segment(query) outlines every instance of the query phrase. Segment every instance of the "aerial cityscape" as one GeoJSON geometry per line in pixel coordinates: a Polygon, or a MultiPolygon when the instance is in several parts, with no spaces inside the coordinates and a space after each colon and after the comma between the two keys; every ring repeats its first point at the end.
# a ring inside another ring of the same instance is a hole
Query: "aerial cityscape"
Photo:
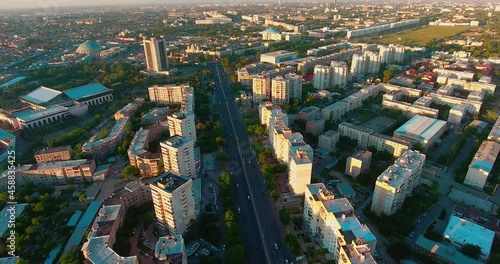
{"type": "Polygon", "coordinates": [[[313,264],[500,264],[500,160],[500,91],[496,90],[500,83],[500,3],[490,0],[457,1],[235,0],[147,1],[119,0],[115,1],[27,0],[0,4],[0,264],[154,264],[158,263],[181,264],[313,264]]]}

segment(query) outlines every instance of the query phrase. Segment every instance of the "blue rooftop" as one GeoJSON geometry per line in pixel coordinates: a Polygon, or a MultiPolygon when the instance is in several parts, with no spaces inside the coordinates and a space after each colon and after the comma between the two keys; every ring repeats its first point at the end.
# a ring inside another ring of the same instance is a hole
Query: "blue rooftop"
{"type": "Polygon", "coordinates": [[[277,29],[273,28],[269,28],[263,31],[265,33],[280,33],[277,29]]]}
{"type": "Polygon", "coordinates": [[[0,91],[5,88],[11,85],[13,85],[19,82],[20,82],[26,78],[26,76],[21,76],[17,77],[5,83],[0,85],[0,91]]]}
{"type": "Polygon", "coordinates": [[[9,139],[15,138],[16,137],[12,134],[0,128],[0,140],[9,139]]]}
{"type": "Polygon", "coordinates": [[[476,160],[472,162],[472,167],[477,169],[481,169],[490,173],[494,165],[484,160],[476,160]]]}
{"type": "Polygon", "coordinates": [[[101,84],[99,83],[93,83],[89,84],[73,88],[64,91],[64,92],[67,96],[74,100],[79,100],[83,99],[110,92],[112,90],[107,88],[101,84]]]}
{"type": "Polygon", "coordinates": [[[67,226],[71,227],[76,225],[82,214],[82,212],[80,211],[76,211],[72,216],[69,221],[68,220],[67,226]]]}
{"type": "Polygon", "coordinates": [[[49,254],[49,255],[45,261],[44,264],[51,264],[55,263],[56,258],[58,254],[61,249],[61,245],[58,245],[57,247],[52,250],[49,254]]]}
{"type": "Polygon", "coordinates": [[[68,241],[64,249],[64,253],[74,250],[79,246],[84,236],[87,229],[88,229],[99,210],[102,204],[102,201],[94,201],[91,202],[75,229],[68,241]]]}

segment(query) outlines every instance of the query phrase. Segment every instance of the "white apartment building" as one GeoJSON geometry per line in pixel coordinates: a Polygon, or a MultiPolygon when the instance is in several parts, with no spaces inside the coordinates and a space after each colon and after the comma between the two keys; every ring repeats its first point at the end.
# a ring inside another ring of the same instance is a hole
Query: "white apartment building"
{"type": "Polygon", "coordinates": [[[311,183],[312,167],[312,160],[308,158],[308,153],[306,149],[302,148],[302,146],[292,146],[290,149],[290,157],[288,169],[288,181],[289,187],[291,191],[294,195],[300,195],[304,194],[306,186],[311,183]]]}
{"type": "Polygon", "coordinates": [[[397,212],[403,204],[406,198],[411,195],[414,188],[420,184],[420,177],[422,169],[424,165],[426,156],[417,151],[408,150],[396,160],[394,164],[389,167],[377,178],[373,195],[371,207],[372,211],[379,215],[391,215],[397,212]]]}
{"type": "Polygon", "coordinates": [[[197,177],[195,166],[194,149],[194,145],[191,139],[176,135],[171,137],[160,143],[160,144],[164,166],[165,171],[169,171],[176,175],[184,175],[190,177],[188,178],[196,179],[197,177]]]}
{"type": "Polygon", "coordinates": [[[346,62],[342,61],[332,61],[330,65],[331,71],[331,75],[330,86],[333,87],[337,86],[337,84],[340,88],[344,88],[346,87],[349,73],[349,70],[346,62]]]}
{"type": "Polygon", "coordinates": [[[161,72],[167,70],[169,67],[167,48],[167,42],[163,39],[158,39],[152,38],[149,40],[143,38],[143,43],[146,61],[147,69],[156,72],[161,72]]]}
{"type": "Polygon", "coordinates": [[[464,183],[465,184],[475,188],[482,189],[484,188],[486,181],[489,176],[491,172],[500,150],[500,144],[496,142],[492,141],[483,141],[481,145],[473,158],[468,170],[466,176],[464,183]]]}
{"type": "Polygon", "coordinates": [[[401,45],[397,45],[391,44],[388,46],[381,46],[379,50],[379,54],[381,58],[382,62],[386,63],[386,64],[403,62],[404,58],[404,54],[405,50],[404,46],[401,45]]]}
{"type": "Polygon", "coordinates": [[[282,112],[282,110],[280,106],[279,105],[275,105],[271,102],[261,102],[259,105],[259,114],[260,124],[264,125],[268,128],[269,128],[270,120],[274,117],[280,115],[283,117],[284,122],[288,125],[288,116],[282,112]]]}
{"type": "Polygon", "coordinates": [[[178,176],[166,171],[165,173],[157,177],[150,182],[151,193],[155,212],[157,226],[164,234],[177,235],[182,235],[188,230],[192,222],[196,219],[197,213],[193,190],[193,180],[183,175],[178,176]]]}
{"type": "Polygon", "coordinates": [[[193,144],[196,144],[196,139],[197,139],[196,135],[195,118],[193,112],[182,113],[184,112],[177,112],[167,117],[168,123],[169,134],[172,136],[177,135],[182,137],[187,138],[193,141],[193,144]]]}
{"type": "Polygon", "coordinates": [[[324,148],[325,149],[331,152],[335,152],[337,143],[338,143],[340,137],[340,133],[337,131],[331,130],[329,130],[319,136],[318,141],[318,147],[324,148]]]}
{"type": "Polygon", "coordinates": [[[497,119],[490,132],[488,135],[487,140],[495,141],[498,143],[500,143],[500,117],[497,119]]]}
{"type": "Polygon", "coordinates": [[[161,86],[155,85],[148,88],[149,93],[150,101],[154,102],[158,104],[171,104],[175,103],[179,104],[183,102],[184,97],[188,94],[193,94],[194,88],[189,86],[188,84],[183,84],[181,85],[167,85],[161,86]]]}
{"type": "Polygon", "coordinates": [[[259,103],[263,101],[269,101],[271,96],[271,82],[270,78],[266,75],[262,74],[259,74],[253,78],[253,89],[253,102],[255,103],[259,103]]]}
{"type": "Polygon", "coordinates": [[[290,90],[288,86],[287,87],[287,83],[286,79],[281,76],[280,76],[273,78],[271,81],[271,100],[273,104],[282,105],[285,103],[289,103],[290,94],[290,90]]]}
{"type": "Polygon", "coordinates": [[[390,153],[395,157],[401,156],[404,152],[410,148],[411,144],[410,142],[400,139],[376,133],[373,130],[365,128],[346,122],[342,122],[339,126],[339,131],[341,136],[345,136],[357,140],[359,146],[366,149],[371,146],[375,147],[378,151],[382,151],[386,150],[390,153]]]}
{"type": "Polygon", "coordinates": [[[292,99],[301,99],[302,97],[302,82],[303,84],[302,76],[294,73],[289,73],[285,75],[286,83],[289,93],[289,98],[292,99]]]}
{"type": "Polygon", "coordinates": [[[328,250],[334,257],[336,263],[347,264],[375,264],[376,262],[371,255],[375,251],[377,243],[377,239],[366,225],[360,223],[354,213],[354,209],[348,199],[344,198],[336,199],[323,183],[308,184],[305,189],[305,194],[303,215],[305,231],[311,235],[312,240],[328,250]]]}
{"type": "Polygon", "coordinates": [[[317,65],[314,67],[314,71],[313,84],[315,89],[319,90],[323,90],[327,88],[330,88],[331,74],[331,69],[329,66],[321,65],[317,65]]]}
{"type": "Polygon", "coordinates": [[[378,73],[380,68],[381,62],[381,58],[379,54],[374,52],[369,51],[365,51],[362,55],[356,54],[354,54],[352,58],[351,71],[352,74],[360,74],[364,75],[374,73],[378,73]]]}

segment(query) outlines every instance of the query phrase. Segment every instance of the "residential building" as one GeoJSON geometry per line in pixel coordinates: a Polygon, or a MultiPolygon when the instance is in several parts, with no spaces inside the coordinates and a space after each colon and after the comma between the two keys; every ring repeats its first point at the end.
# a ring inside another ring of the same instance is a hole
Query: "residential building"
{"type": "Polygon", "coordinates": [[[475,188],[482,189],[484,188],[486,181],[490,174],[494,165],[500,150],[500,144],[494,141],[483,141],[473,158],[467,172],[464,183],[465,184],[475,188]]]}
{"type": "Polygon", "coordinates": [[[139,179],[139,180],[132,181],[126,184],[125,187],[114,192],[113,193],[106,202],[106,205],[121,205],[125,211],[132,207],[137,207],[141,206],[145,204],[152,204],[152,199],[151,190],[148,183],[147,185],[139,179]]]}
{"type": "Polygon", "coordinates": [[[280,76],[276,77],[271,80],[271,100],[273,104],[282,105],[285,103],[289,103],[290,95],[290,90],[288,86],[287,88],[287,83],[286,79],[280,76]]]}
{"type": "Polygon", "coordinates": [[[160,142],[160,144],[165,171],[168,171],[176,175],[184,175],[190,178],[195,179],[197,178],[195,167],[194,148],[194,142],[190,139],[176,135],[172,136],[164,141],[160,142]]]}
{"type": "Polygon", "coordinates": [[[362,54],[362,49],[357,47],[355,48],[343,49],[338,52],[331,54],[319,57],[308,57],[300,60],[297,65],[297,71],[301,73],[308,73],[313,72],[314,67],[317,65],[329,65],[333,61],[347,61],[351,60],[354,54],[362,54]]]}
{"type": "Polygon", "coordinates": [[[147,113],[140,118],[140,123],[143,125],[147,125],[156,124],[167,120],[168,114],[168,108],[164,107],[157,107],[152,109],[147,113]]]}
{"type": "Polygon", "coordinates": [[[72,155],[74,154],[73,150],[72,150],[71,146],[58,146],[60,147],[48,148],[44,148],[37,151],[36,151],[34,156],[37,163],[40,163],[54,161],[63,161],[70,160],[72,155]]]}
{"type": "Polygon", "coordinates": [[[193,112],[182,113],[184,112],[177,112],[167,117],[170,136],[178,135],[182,137],[187,138],[193,141],[193,144],[196,144],[197,137],[196,136],[195,118],[193,112]]]}
{"type": "Polygon", "coordinates": [[[297,54],[294,52],[280,50],[278,51],[271,52],[267,53],[264,53],[260,55],[260,62],[266,62],[279,65],[282,62],[294,60],[297,58],[297,54]]]}
{"type": "Polygon", "coordinates": [[[0,167],[4,162],[8,161],[8,157],[12,155],[13,151],[15,151],[16,138],[17,137],[12,134],[0,128],[0,167]]]}
{"type": "Polygon", "coordinates": [[[165,71],[169,69],[168,55],[167,50],[167,43],[164,39],[160,39],[152,38],[148,40],[144,37],[143,43],[147,69],[154,72],[160,72],[165,71]]]}
{"type": "Polygon", "coordinates": [[[309,106],[303,108],[299,111],[298,116],[299,119],[307,121],[315,119],[320,117],[320,108],[313,106],[309,106]]]}
{"type": "Polygon", "coordinates": [[[312,170],[312,160],[308,156],[307,150],[299,146],[292,146],[290,149],[290,154],[288,166],[288,184],[292,193],[295,195],[302,195],[305,191],[306,185],[310,184],[311,180],[312,170]]]}
{"type": "Polygon", "coordinates": [[[468,114],[470,114],[474,115],[479,113],[482,105],[482,102],[480,101],[464,99],[456,97],[431,93],[427,96],[423,98],[425,98],[430,97],[435,103],[448,105],[448,106],[452,107],[456,105],[463,105],[465,108],[468,114]]]}
{"type": "Polygon", "coordinates": [[[443,234],[444,238],[449,241],[453,245],[460,249],[466,244],[470,244],[478,246],[480,249],[480,254],[478,260],[485,264],[488,261],[495,236],[495,232],[491,230],[479,225],[465,219],[460,218],[454,215],[452,215],[445,230],[443,234]]]}
{"type": "Polygon", "coordinates": [[[121,118],[126,117],[132,117],[141,105],[142,106],[145,102],[144,98],[138,98],[134,100],[132,101],[134,102],[129,103],[119,110],[114,114],[115,121],[117,121],[121,118]]]}
{"type": "Polygon", "coordinates": [[[331,76],[330,85],[333,89],[337,86],[340,88],[344,88],[346,87],[349,73],[349,70],[346,62],[342,61],[332,61],[330,65],[331,71],[331,76]]]}
{"type": "Polygon", "coordinates": [[[436,242],[428,239],[423,235],[419,235],[415,243],[415,252],[420,255],[423,255],[432,259],[440,263],[459,263],[476,264],[480,264],[485,263],[478,260],[470,258],[462,253],[459,248],[454,245],[450,243],[445,244],[440,242],[436,242]]]}
{"type": "Polygon", "coordinates": [[[82,152],[91,154],[93,158],[98,159],[102,159],[107,157],[114,152],[119,145],[122,144],[122,141],[126,134],[126,130],[125,128],[130,122],[130,117],[125,117],[118,120],[111,130],[108,135],[102,138],[101,133],[99,133],[91,137],[88,142],[84,143],[82,147],[82,152]]]}
{"type": "Polygon", "coordinates": [[[172,235],[182,235],[188,230],[192,223],[196,218],[197,213],[195,209],[196,208],[193,190],[193,180],[183,175],[175,175],[167,171],[161,175],[153,179],[150,183],[152,197],[156,219],[157,226],[161,231],[162,233],[172,235]]]}
{"type": "Polygon", "coordinates": [[[127,152],[129,159],[130,165],[136,167],[142,177],[155,177],[163,172],[160,166],[161,154],[159,153],[153,153],[148,151],[150,142],[159,139],[161,135],[161,127],[158,125],[154,125],[145,129],[141,127],[135,134],[131,142],[127,152]]]}
{"type": "Polygon", "coordinates": [[[380,68],[381,62],[381,58],[379,54],[369,51],[365,51],[362,55],[354,54],[352,58],[351,68],[350,72],[355,75],[358,74],[364,75],[378,73],[380,68]]]}
{"type": "Polygon", "coordinates": [[[325,122],[325,120],[321,118],[314,118],[306,123],[306,133],[310,133],[315,136],[318,136],[324,132],[325,122]]]}
{"type": "Polygon", "coordinates": [[[460,124],[462,121],[466,116],[466,107],[463,105],[455,105],[450,109],[447,122],[448,121],[450,123],[460,124]]]}
{"type": "Polygon", "coordinates": [[[348,157],[346,164],[345,173],[353,177],[356,177],[363,173],[366,173],[370,169],[372,154],[370,151],[364,150],[359,150],[354,154],[348,157]]]}
{"type": "Polygon", "coordinates": [[[324,148],[325,149],[331,152],[335,152],[337,143],[339,142],[340,135],[339,131],[329,130],[319,136],[318,141],[318,147],[324,148]]]}
{"type": "Polygon", "coordinates": [[[268,28],[260,33],[262,36],[262,40],[268,40],[279,41],[283,40],[283,36],[282,35],[277,29],[273,28],[268,28]]]}
{"type": "Polygon", "coordinates": [[[334,256],[334,262],[345,264],[351,263],[362,264],[375,264],[376,262],[371,255],[376,250],[377,240],[373,234],[366,225],[360,223],[354,213],[354,209],[348,199],[344,198],[335,198],[333,194],[329,191],[323,183],[307,184],[305,191],[304,207],[303,214],[305,230],[311,237],[314,242],[318,243],[320,247],[325,248],[334,256]]]}
{"type": "Polygon", "coordinates": [[[81,250],[86,260],[93,264],[108,263],[139,264],[137,256],[124,257],[119,255],[112,249],[115,242],[117,229],[121,227],[124,219],[124,211],[121,207],[121,205],[102,206],[92,226],[91,232],[88,237],[88,239],[83,245],[81,250]]]}
{"type": "Polygon", "coordinates": [[[388,90],[384,86],[380,85],[372,85],[368,86],[349,96],[328,106],[321,109],[321,117],[326,120],[332,120],[339,121],[342,116],[362,106],[363,101],[373,97],[377,96],[380,90],[388,90]]]}
{"type": "Polygon", "coordinates": [[[160,237],[156,243],[155,252],[155,258],[161,261],[165,261],[170,264],[187,264],[187,257],[186,250],[184,242],[182,235],[177,235],[173,236],[168,236],[160,237]]]}
{"type": "Polygon", "coordinates": [[[286,125],[288,125],[288,119],[287,115],[282,112],[282,108],[278,105],[274,105],[273,103],[269,102],[263,102],[259,104],[259,115],[260,123],[268,128],[269,128],[270,119],[278,115],[281,115],[286,125]]]}
{"type": "Polygon", "coordinates": [[[181,104],[186,96],[189,94],[193,94],[194,88],[189,86],[188,84],[184,84],[180,85],[167,85],[161,86],[155,85],[148,88],[149,95],[150,101],[154,102],[158,104],[181,104]]]}
{"type": "MultiPolygon", "coordinates": [[[[16,184],[22,185],[28,182],[32,182],[36,185],[62,185],[67,184],[70,179],[78,183],[85,181],[83,180],[91,181],[96,168],[96,164],[94,160],[90,159],[81,159],[77,160],[59,161],[46,162],[38,164],[27,164],[16,167],[15,171],[16,173],[16,184]]],[[[2,175],[8,175],[5,171],[2,175]]]]}
{"type": "Polygon", "coordinates": [[[288,89],[289,93],[289,98],[292,99],[299,99],[299,101],[302,97],[302,85],[303,79],[302,81],[302,76],[299,75],[294,73],[287,73],[285,76],[286,81],[286,85],[288,89]]]}
{"type": "Polygon", "coordinates": [[[498,143],[500,143],[500,117],[499,117],[494,124],[489,134],[488,135],[487,140],[494,141],[495,141],[498,143]]]}
{"type": "Polygon", "coordinates": [[[391,44],[388,46],[381,46],[379,50],[379,54],[383,63],[389,64],[402,62],[404,59],[404,54],[405,50],[404,46],[400,45],[397,45],[391,44]]]}
{"type": "Polygon", "coordinates": [[[420,178],[422,169],[424,165],[426,156],[417,151],[408,150],[397,159],[394,164],[389,167],[377,178],[372,199],[371,210],[380,215],[391,215],[397,212],[401,207],[408,196],[412,195],[413,189],[420,184],[420,178]]]}
{"type": "Polygon", "coordinates": [[[320,90],[326,89],[331,87],[330,83],[332,78],[331,75],[331,69],[329,66],[321,65],[316,65],[314,68],[314,75],[313,84],[315,89],[320,90]]]}
{"type": "Polygon", "coordinates": [[[406,116],[411,117],[415,116],[416,115],[421,115],[436,119],[437,119],[439,115],[439,111],[440,110],[416,104],[411,104],[406,102],[400,101],[386,100],[385,97],[382,102],[382,106],[383,108],[387,108],[401,110],[406,116]]]}
{"type": "Polygon", "coordinates": [[[253,78],[253,102],[258,103],[262,102],[263,101],[269,101],[271,98],[271,81],[269,77],[267,75],[263,74],[259,74],[253,78]]]}
{"type": "MultiPolygon", "coordinates": [[[[472,81],[474,76],[474,72],[468,71],[458,71],[446,69],[437,68],[433,68],[433,72],[437,73],[438,77],[443,76],[445,76],[444,82],[439,82],[446,85],[447,83],[447,79],[455,79],[468,81],[472,81]]],[[[449,85],[451,85],[452,84],[447,84],[449,85]]]]}
{"type": "Polygon", "coordinates": [[[394,131],[394,137],[409,141],[415,144],[420,144],[424,150],[428,150],[433,147],[435,143],[440,142],[440,138],[444,133],[446,129],[446,121],[444,121],[424,116],[416,115],[400,127],[394,131]]]}
{"type": "Polygon", "coordinates": [[[339,131],[341,136],[345,136],[352,139],[356,139],[359,146],[366,149],[371,146],[375,147],[378,151],[382,151],[386,150],[390,153],[395,157],[401,156],[404,152],[410,148],[411,144],[409,141],[403,140],[396,138],[376,133],[373,130],[365,128],[352,124],[346,122],[342,122],[339,126],[339,131]]]}
{"type": "Polygon", "coordinates": [[[457,87],[458,88],[468,91],[484,91],[488,93],[489,94],[494,94],[496,90],[496,84],[484,83],[480,82],[476,82],[465,80],[448,78],[447,83],[448,85],[457,87]]]}

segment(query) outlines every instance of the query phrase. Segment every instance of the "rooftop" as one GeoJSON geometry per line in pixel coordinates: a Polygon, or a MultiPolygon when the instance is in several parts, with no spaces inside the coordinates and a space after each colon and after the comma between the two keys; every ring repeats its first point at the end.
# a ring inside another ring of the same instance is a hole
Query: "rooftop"
{"type": "Polygon", "coordinates": [[[110,236],[102,236],[100,237],[92,237],[86,242],[82,248],[82,251],[86,252],[87,258],[94,264],[107,264],[111,263],[116,264],[133,264],[137,263],[137,256],[124,257],[120,256],[113,250],[107,244],[110,236]]]}
{"type": "Polygon", "coordinates": [[[264,29],[263,33],[272,33],[279,34],[280,32],[280,31],[274,28],[269,28],[265,30],[264,29]]]}
{"type": "Polygon", "coordinates": [[[480,264],[484,262],[482,262],[468,257],[463,254],[453,245],[449,244],[447,245],[427,239],[424,235],[420,235],[414,244],[434,254],[440,258],[450,262],[451,263],[459,263],[476,264],[480,264]]]}
{"type": "Polygon", "coordinates": [[[184,176],[177,176],[169,172],[165,172],[152,180],[150,184],[166,191],[167,192],[171,193],[175,191],[175,190],[191,180],[188,177],[184,176]]]}
{"type": "Polygon", "coordinates": [[[50,148],[44,148],[36,151],[35,155],[39,155],[52,153],[64,151],[72,151],[70,146],[68,145],[66,146],[61,146],[50,148]]]}
{"type": "Polygon", "coordinates": [[[86,40],[88,41],[86,41],[78,46],[76,50],[77,53],[81,53],[96,52],[101,51],[103,48],[100,44],[96,43],[97,42],[86,40]]]}
{"type": "Polygon", "coordinates": [[[37,111],[29,109],[14,113],[12,114],[16,117],[22,120],[27,123],[35,120],[53,115],[61,113],[68,111],[68,108],[62,106],[58,106],[57,105],[53,106],[50,106],[42,110],[37,110],[37,111]]]}
{"type": "Polygon", "coordinates": [[[178,257],[182,257],[185,252],[185,248],[184,241],[181,235],[176,235],[174,236],[170,236],[160,237],[156,244],[155,251],[155,257],[161,260],[166,260],[175,259],[178,257]]]}
{"type": "Polygon", "coordinates": [[[15,209],[14,212],[17,219],[24,211],[24,210],[28,204],[24,203],[25,204],[21,204],[9,205],[5,206],[0,213],[0,236],[1,238],[8,229],[8,223],[10,219],[11,210],[8,209],[11,209],[13,205],[15,209]]]}
{"type": "Polygon", "coordinates": [[[358,151],[350,157],[360,160],[363,160],[371,157],[372,155],[372,153],[370,151],[366,150],[360,150],[358,151]]]}
{"type": "Polygon", "coordinates": [[[357,193],[355,191],[353,188],[350,184],[343,182],[337,184],[337,188],[341,189],[344,196],[349,196],[357,193]]]}
{"type": "Polygon", "coordinates": [[[74,100],[80,100],[95,96],[97,95],[104,94],[111,92],[112,90],[107,88],[101,84],[99,83],[93,83],[89,84],[73,88],[64,91],[64,92],[67,96],[74,100]]]}
{"type": "Polygon", "coordinates": [[[0,140],[11,139],[17,138],[14,135],[0,128],[0,140]]]}
{"type": "Polygon", "coordinates": [[[475,155],[470,165],[470,167],[483,170],[490,173],[492,169],[500,150],[500,144],[494,141],[483,141],[475,155]]]}
{"type": "Polygon", "coordinates": [[[68,241],[65,247],[63,252],[73,251],[79,246],[84,236],[86,231],[91,224],[95,216],[99,210],[102,203],[102,201],[94,201],[90,203],[90,204],[82,217],[78,223],[76,227],[68,241]]]}
{"type": "Polygon", "coordinates": [[[488,256],[493,243],[495,232],[486,228],[456,216],[452,215],[448,224],[443,234],[445,238],[449,239],[453,242],[457,242],[463,244],[471,244],[479,246],[481,248],[481,252],[486,253],[488,256]]]}
{"type": "Polygon", "coordinates": [[[35,104],[41,104],[46,103],[58,96],[62,94],[62,92],[46,87],[42,86],[25,95],[19,97],[22,99],[35,104]]]}
{"type": "Polygon", "coordinates": [[[339,134],[339,132],[337,131],[331,130],[329,130],[325,132],[321,135],[319,136],[332,137],[333,137],[339,134]]]}
{"type": "Polygon", "coordinates": [[[312,164],[312,161],[309,159],[307,150],[312,151],[311,147],[308,144],[301,146],[292,146],[290,149],[290,153],[293,155],[290,155],[290,159],[294,159],[295,164],[299,165],[302,164],[312,164]]]}
{"type": "Polygon", "coordinates": [[[185,145],[189,143],[192,143],[192,140],[188,138],[185,138],[181,136],[176,135],[167,139],[163,142],[160,143],[168,146],[176,148],[180,148],[185,145]]]}
{"type": "Polygon", "coordinates": [[[420,153],[417,151],[408,150],[400,156],[395,162],[394,164],[390,166],[377,178],[377,182],[385,183],[393,188],[397,188],[401,186],[409,176],[410,178],[413,174],[413,171],[425,161],[425,155],[420,153]]]}
{"type": "Polygon", "coordinates": [[[420,138],[418,139],[428,140],[432,138],[439,130],[446,126],[446,122],[441,120],[436,119],[424,116],[416,115],[396,130],[395,133],[397,132],[403,134],[410,135],[420,138]]]}
{"type": "Polygon", "coordinates": [[[282,50],[279,50],[277,51],[266,53],[261,54],[261,56],[267,56],[271,57],[282,56],[296,54],[295,52],[282,50]]]}
{"type": "Polygon", "coordinates": [[[152,109],[140,118],[142,119],[140,120],[157,120],[168,113],[168,108],[164,107],[157,107],[152,109]]]}

